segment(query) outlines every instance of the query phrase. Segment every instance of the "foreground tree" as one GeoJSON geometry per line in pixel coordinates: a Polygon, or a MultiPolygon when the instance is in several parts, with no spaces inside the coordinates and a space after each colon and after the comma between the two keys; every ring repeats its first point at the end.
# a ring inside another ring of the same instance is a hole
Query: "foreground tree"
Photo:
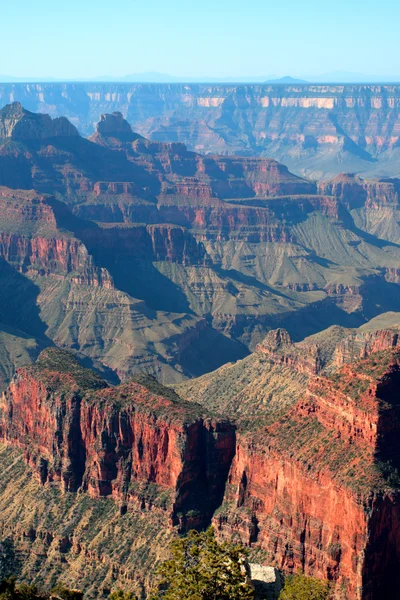
{"type": "Polygon", "coordinates": [[[328,581],[323,581],[310,577],[308,577],[302,574],[296,574],[286,578],[285,581],[284,587],[279,596],[279,600],[327,600],[330,595],[330,587],[328,581]]]}
{"type": "Polygon", "coordinates": [[[158,571],[161,580],[158,592],[153,596],[153,600],[161,599],[170,600],[252,600],[255,592],[249,582],[246,570],[246,553],[242,547],[225,542],[218,543],[213,529],[209,528],[206,532],[199,533],[194,531],[189,532],[187,536],[171,543],[171,550],[172,558],[163,563],[158,571]]]}
{"type": "Polygon", "coordinates": [[[38,590],[36,586],[24,584],[18,584],[15,575],[4,580],[0,584],[0,600],[46,600],[46,595],[38,590]]]}

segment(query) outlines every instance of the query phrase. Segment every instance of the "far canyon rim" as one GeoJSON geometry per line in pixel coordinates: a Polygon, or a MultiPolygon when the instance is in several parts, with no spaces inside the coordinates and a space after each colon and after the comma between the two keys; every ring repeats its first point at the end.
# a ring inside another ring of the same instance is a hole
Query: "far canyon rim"
{"type": "Polygon", "coordinates": [[[48,113],[52,116],[67,116],[83,135],[92,134],[101,114],[121,111],[136,131],[157,141],[180,141],[196,152],[270,157],[281,161],[297,173],[315,178],[333,175],[345,171],[393,177],[400,174],[398,163],[400,127],[400,84],[295,84],[291,85],[249,84],[70,83],[0,83],[0,101],[2,105],[18,100],[29,110],[48,113]]]}

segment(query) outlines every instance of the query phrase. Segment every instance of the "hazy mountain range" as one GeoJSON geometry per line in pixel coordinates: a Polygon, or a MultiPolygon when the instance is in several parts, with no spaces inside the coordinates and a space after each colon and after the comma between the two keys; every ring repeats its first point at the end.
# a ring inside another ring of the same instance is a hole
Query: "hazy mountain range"
{"type": "Polygon", "coordinates": [[[24,76],[0,75],[0,81],[4,83],[23,82],[30,82],[37,83],[41,82],[74,81],[84,81],[142,83],[180,83],[185,82],[192,83],[196,82],[203,83],[280,83],[290,84],[309,83],[391,83],[400,82],[400,75],[381,75],[340,71],[336,71],[317,75],[302,74],[298,77],[274,75],[256,75],[219,77],[199,76],[195,77],[182,75],[182,76],[156,72],[145,72],[129,74],[121,76],[107,75],[86,78],[78,77],[66,77],[62,78],[49,76],[34,77],[30,76],[24,76]]]}

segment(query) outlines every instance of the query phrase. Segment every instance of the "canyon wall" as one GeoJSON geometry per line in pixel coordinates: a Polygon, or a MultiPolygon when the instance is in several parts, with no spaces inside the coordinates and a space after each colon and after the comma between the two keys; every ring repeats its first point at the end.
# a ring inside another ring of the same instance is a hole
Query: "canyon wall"
{"type": "MultiPolygon", "coordinates": [[[[18,295],[20,305],[29,297],[40,331],[57,344],[79,350],[116,370],[124,380],[131,369],[149,371],[169,382],[209,371],[254,349],[270,329],[285,327],[296,340],[336,323],[353,327],[383,311],[397,310],[400,305],[399,270],[400,211],[397,179],[366,180],[348,173],[317,184],[290,172],[285,166],[270,158],[202,155],[189,151],[182,143],[148,140],[133,131],[120,112],[104,115],[90,140],[77,135],[75,129],[58,130],[57,120],[27,111],[17,102],[1,109],[0,180],[14,189],[1,188],[0,203],[4,214],[0,235],[0,256],[4,270],[9,267],[23,276],[32,293],[18,295]],[[200,348],[194,357],[195,345],[184,341],[198,339],[200,348]],[[18,191],[18,187],[33,188],[36,193],[18,191]],[[161,360],[152,359],[156,351],[161,360]],[[129,341],[119,342],[125,334],[129,341]]],[[[15,311],[9,324],[32,334],[29,321],[14,318],[26,310],[15,311]]],[[[315,371],[318,365],[303,367],[315,371]]],[[[4,304],[9,300],[4,288],[4,304]]]]}

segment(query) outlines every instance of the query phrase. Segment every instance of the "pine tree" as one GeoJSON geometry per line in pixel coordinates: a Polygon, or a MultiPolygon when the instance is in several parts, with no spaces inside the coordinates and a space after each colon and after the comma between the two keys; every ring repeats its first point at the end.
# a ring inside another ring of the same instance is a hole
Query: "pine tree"
{"type": "Polygon", "coordinates": [[[249,583],[246,567],[246,553],[242,547],[225,542],[219,544],[211,527],[205,532],[190,531],[186,537],[175,541],[171,545],[172,558],[163,563],[159,569],[160,580],[160,591],[154,596],[154,600],[161,598],[168,600],[250,600],[254,599],[254,589],[249,583]]]}

